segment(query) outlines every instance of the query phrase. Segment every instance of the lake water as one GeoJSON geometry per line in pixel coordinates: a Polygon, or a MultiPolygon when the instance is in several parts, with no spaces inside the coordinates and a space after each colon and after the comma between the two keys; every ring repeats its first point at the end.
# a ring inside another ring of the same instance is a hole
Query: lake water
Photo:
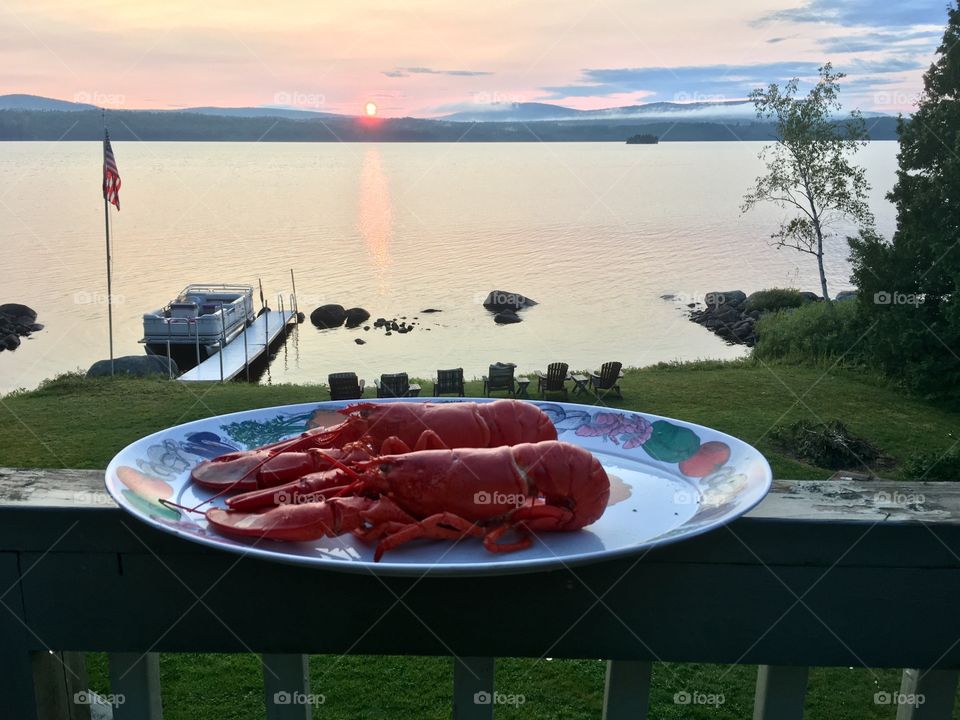
{"type": "MultiPolygon", "coordinates": [[[[353,370],[370,382],[381,373],[404,371],[427,378],[438,368],[463,366],[468,377],[482,375],[493,361],[515,362],[524,373],[562,360],[574,368],[595,368],[608,359],[639,367],[660,361],[735,357],[745,353],[685,319],[685,305],[713,290],[791,286],[820,293],[814,258],[767,245],[782,211],[769,206],[741,216],[739,204],[761,167],[758,143],[666,143],[648,147],[604,143],[508,144],[158,143],[117,143],[114,148],[123,182],[120,213],[113,212],[115,354],[141,354],[141,313],[160,307],[191,282],[262,283],[269,298],[291,293],[290,268],[294,270],[301,311],[327,303],[366,307],[375,317],[419,317],[417,329],[405,335],[299,326],[278,353],[261,382],[323,382],[329,372],[353,370]],[[524,323],[498,327],[479,302],[492,288],[523,293],[541,304],[521,312],[524,323]],[[429,306],[443,312],[420,315],[429,306]]],[[[36,309],[46,328],[13,352],[0,352],[0,393],[34,385],[60,372],[85,368],[108,355],[100,143],[0,143],[0,227],[4,278],[0,302],[22,302],[36,309]]],[[[878,229],[889,237],[896,215],[884,196],[895,181],[897,143],[871,143],[858,158],[868,169],[878,229]]],[[[827,258],[832,293],[849,287],[846,243],[838,240],[827,258]]]]}

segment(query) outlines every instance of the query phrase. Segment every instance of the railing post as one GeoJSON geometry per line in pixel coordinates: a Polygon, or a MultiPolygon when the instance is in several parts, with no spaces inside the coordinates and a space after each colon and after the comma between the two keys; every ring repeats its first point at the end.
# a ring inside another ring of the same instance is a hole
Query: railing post
{"type": "Polygon", "coordinates": [[[960,676],[960,670],[935,670],[905,669],[902,674],[900,694],[897,700],[897,720],[950,720],[960,676]]]}
{"type": "Polygon", "coordinates": [[[309,694],[309,665],[307,656],[298,654],[263,654],[261,659],[264,683],[267,720],[310,720],[312,716],[313,705],[321,705],[325,699],[322,695],[309,694]]]}
{"type": "Polygon", "coordinates": [[[758,669],[758,675],[755,693],[754,720],[802,720],[803,715],[808,672],[808,667],[760,665],[758,669]]]}
{"type": "Polygon", "coordinates": [[[85,666],[85,657],[83,653],[75,652],[53,652],[45,650],[31,653],[31,662],[33,674],[33,685],[37,700],[37,714],[41,720],[89,720],[91,716],[91,705],[94,697],[88,690],[89,684],[85,666]]]}
{"type": "Polygon", "coordinates": [[[454,659],[453,698],[453,720],[491,720],[494,716],[494,684],[495,662],[494,658],[481,658],[459,657],[454,659]]]}
{"type": "Polygon", "coordinates": [[[115,700],[113,707],[113,720],[162,720],[162,708],[159,663],[159,653],[135,653],[109,653],[109,669],[111,694],[115,700]]]}
{"type": "Polygon", "coordinates": [[[3,649],[0,653],[0,695],[3,699],[3,712],[11,717],[33,720],[37,719],[37,706],[30,652],[26,649],[5,641],[3,649]]]}
{"type": "Polygon", "coordinates": [[[608,661],[606,674],[603,709],[603,720],[645,720],[648,714],[652,663],[643,661],[608,661]]]}

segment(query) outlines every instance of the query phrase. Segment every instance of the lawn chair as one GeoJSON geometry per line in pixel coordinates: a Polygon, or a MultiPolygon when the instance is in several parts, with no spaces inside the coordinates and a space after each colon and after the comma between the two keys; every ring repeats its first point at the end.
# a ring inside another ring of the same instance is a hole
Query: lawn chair
{"type": "Polygon", "coordinates": [[[489,366],[488,376],[483,376],[483,391],[485,396],[489,396],[492,391],[506,390],[512,396],[516,397],[516,391],[514,375],[515,365],[511,363],[507,364],[497,363],[489,366]]]}
{"type": "Polygon", "coordinates": [[[413,397],[418,396],[421,390],[421,386],[417,384],[410,384],[407,373],[398,373],[394,374],[382,374],[379,380],[374,381],[377,388],[377,398],[403,397],[413,397]]]}
{"type": "Polygon", "coordinates": [[[538,390],[543,398],[547,392],[562,392],[565,398],[569,397],[566,385],[568,377],[568,365],[565,363],[553,363],[548,366],[546,374],[537,372],[538,380],[538,390]]]}
{"type": "Polygon", "coordinates": [[[599,374],[594,373],[590,373],[590,387],[598,397],[604,396],[612,390],[615,391],[617,396],[622,398],[619,382],[622,372],[621,373],[622,364],[618,362],[608,362],[603,364],[599,374]],[[603,391],[602,395],[597,391],[603,391]]]}
{"type": "Polygon", "coordinates": [[[457,369],[437,370],[437,376],[433,381],[433,396],[439,396],[443,394],[456,394],[460,396],[465,396],[463,368],[455,368],[457,369]]]}
{"type": "Polygon", "coordinates": [[[357,399],[362,397],[365,383],[363,379],[358,379],[356,373],[350,372],[341,372],[328,374],[328,384],[331,400],[344,400],[357,399]]]}

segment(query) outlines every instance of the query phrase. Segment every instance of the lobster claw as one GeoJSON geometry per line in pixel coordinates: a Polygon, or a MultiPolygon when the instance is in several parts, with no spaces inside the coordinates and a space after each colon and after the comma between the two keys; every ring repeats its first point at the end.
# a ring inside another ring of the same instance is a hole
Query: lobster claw
{"type": "Polygon", "coordinates": [[[363,523],[363,515],[376,501],[361,496],[353,496],[297,505],[281,505],[262,512],[252,513],[214,508],[206,512],[206,520],[217,532],[236,537],[252,537],[288,541],[309,541],[325,536],[332,537],[359,529],[363,523]]]}

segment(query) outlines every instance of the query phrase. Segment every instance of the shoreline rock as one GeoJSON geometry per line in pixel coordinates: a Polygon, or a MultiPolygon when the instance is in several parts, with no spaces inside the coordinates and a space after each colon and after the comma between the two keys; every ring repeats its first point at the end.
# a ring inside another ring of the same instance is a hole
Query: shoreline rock
{"type": "Polygon", "coordinates": [[[11,351],[15,350],[22,345],[21,337],[30,337],[33,332],[41,331],[44,326],[36,322],[37,316],[36,311],[25,305],[17,303],[8,303],[0,305],[0,351],[6,350],[11,351]]]}
{"type": "Polygon", "coordinates": [[[747,295],[742,290],[718,291],[707,293],[704,299],[705,308],[692,310],[689,314],[689,319],[711,331],[723,339],[729,344],[742,344],[752,348],[756,344],[755,323],[761,313],[757,311],[746,311],[747,295]]]}
{"type": "MultiPolygon", "coordinates": [[[[170,376],[175,377],[179,375],[179,369],[175,361],[164,356],[158,355],[146,355],[124,356],[114,358],[114,375],[126,374],[137,377],[143,377],[154,375],[170,376]]],[[[88,370],[86,374],[87,378],[100,377],[109,377],[111,373],[110,359],[96,361],[88,370]]]]}
{"type": "MultiPolygon", "coordinates": [[[[758,297],[763,291],[759,291],[748,296],[742,290],[714,291],[705,295],[702,308],[695,304],[687,304],[693,308],[689,313],[690,320],[704,327],[725,340],[729,344],[741,344],[751,348],[757,343],[756,323],[767,310],[751,309],[751,300],[758,297]]],[[[805,304],[812,302],[822,302],[822,298],[811,292],[799,292],[805,304]]],[[[856,291],[842,291],[835,298],[836,302],[856,297],[856,291]]]]}

